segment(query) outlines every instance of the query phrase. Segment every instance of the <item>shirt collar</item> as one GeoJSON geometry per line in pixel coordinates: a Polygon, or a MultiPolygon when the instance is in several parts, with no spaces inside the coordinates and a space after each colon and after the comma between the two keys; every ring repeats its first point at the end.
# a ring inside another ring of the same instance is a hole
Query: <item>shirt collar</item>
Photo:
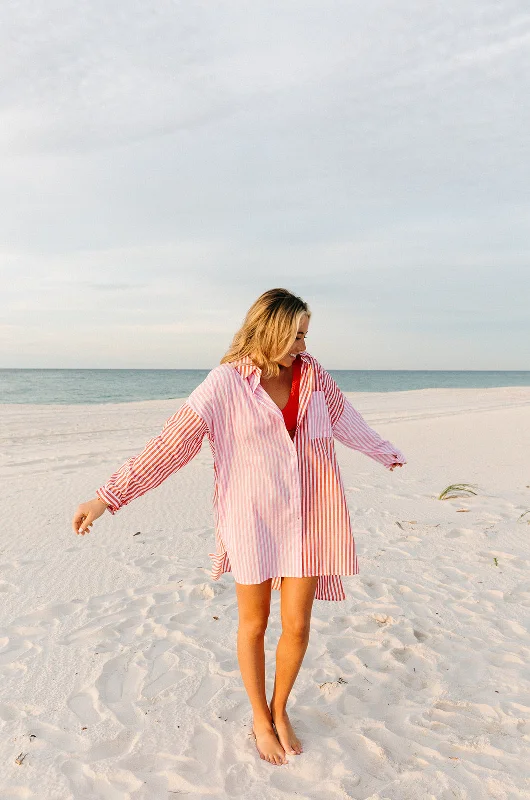
{"type": "MultiPolygon", "coordinates": [[[[260,380],[262,370],[255,364],[249,356],[245,356],[229,363],[240,373],[242,377],[248,379],[253,392],[260,380]]],[[[306,351],[304,351],[299,354],[303,362],[309,363],[311,360],[311,355],[306,351]]]]}

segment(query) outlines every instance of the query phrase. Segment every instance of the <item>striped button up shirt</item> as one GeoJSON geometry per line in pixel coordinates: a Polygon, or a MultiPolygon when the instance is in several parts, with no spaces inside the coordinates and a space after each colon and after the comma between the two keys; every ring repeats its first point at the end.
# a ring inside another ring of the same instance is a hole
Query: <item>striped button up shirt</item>
{"type": "Polygon", "coordinates": [[[282,412],[260,383],[261,370],[247,357],[215,367],[163,427],[159,435],[149,440],[141,453],[128,459],[96,493],[106,503],[111,514],[156,486],[199,454],[206,435],[213,455],[214,481],[213,504],[216,552],[207,554],[212,559],[211,578],[216,581],[223,573],[231,571],[237,583],[258,584],[272,577],[272,588],[280,589],[282,576],[319,576],[314,599],[334,601],[346,599],[340,575],[356,575],[359,570],[348,508],[333,439],[359,451],[390,469],[394,464],[406,464],[404,455],[391,442],[382,439],[352,406],[329,373],[306,350],[300,354],[302,360],[297,425],[293,441],[287,431],[282,412]]]}

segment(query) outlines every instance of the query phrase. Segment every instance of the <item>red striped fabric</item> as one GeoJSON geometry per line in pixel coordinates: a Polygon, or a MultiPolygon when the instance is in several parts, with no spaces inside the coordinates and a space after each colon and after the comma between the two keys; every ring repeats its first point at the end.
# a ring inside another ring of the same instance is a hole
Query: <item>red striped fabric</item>
{"type": "Polygon", "coordinates": [[[111,514],[160,483],[191,460],[200,451],[205,435],[208,439],[214,461],[214,486],[215,552],[208,554],[212,560],[211,576],[214,581],[230,570],[238,583],[255,584],[272,578],[272,588],[280,589],[282,576],[319,576],[314,599],[336,601],[345,599],[341,576],[358,574],[359,568],[343,484],[335,452],[334,439],[365,454],[387,467],[406,463],[404,455],[394,445],[379,436],[353,407],[329,373],[308,352],[302,352],[297,423],[294,439],[288,434],[282,412],[260,384],[261,371],[248,357],[214,367],[173,416],[166,421],[160,434],[149,440],[141,454],[130,458],[95,492],[107,503],[111,514]]]}

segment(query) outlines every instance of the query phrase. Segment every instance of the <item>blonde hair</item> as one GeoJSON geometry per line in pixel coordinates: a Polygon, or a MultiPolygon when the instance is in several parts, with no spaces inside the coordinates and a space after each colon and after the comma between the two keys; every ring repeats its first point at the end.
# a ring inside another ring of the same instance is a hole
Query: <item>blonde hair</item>
{"type": "Polygon", "coordinates": [[[230,347],[221,360],[221,364],[249,356],[261,370],[264,378],[277,377],[280,372],[278,361],[285,356],[297,335],[301,318],[305,315],[312,316],[308,306],[302,299],[283,288],[276,288],[267,291],[260,295],[247,312],[241,328],[235,333],[230,347]]]}

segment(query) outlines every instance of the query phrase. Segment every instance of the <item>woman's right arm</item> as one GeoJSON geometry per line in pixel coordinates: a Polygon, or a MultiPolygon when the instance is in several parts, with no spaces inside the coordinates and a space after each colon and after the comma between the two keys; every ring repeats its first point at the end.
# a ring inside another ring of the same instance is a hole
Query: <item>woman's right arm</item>
{"type": "Polygon", "coordinates": [[[208,429],[205,421],[185,402],[165,423],[159,435],[149,440],[141,453],[126,460],[122,465],[96,492],[96,498],[79,506],[73,521],[75,533],[79,532],[79,523],[84,530],[89,529],[90,524],[103,513],[106,506],[111,514],[115,514],[120,508],[163,482],[166,478],[189,462],[200,451],[203,439],[208,429]]]}

